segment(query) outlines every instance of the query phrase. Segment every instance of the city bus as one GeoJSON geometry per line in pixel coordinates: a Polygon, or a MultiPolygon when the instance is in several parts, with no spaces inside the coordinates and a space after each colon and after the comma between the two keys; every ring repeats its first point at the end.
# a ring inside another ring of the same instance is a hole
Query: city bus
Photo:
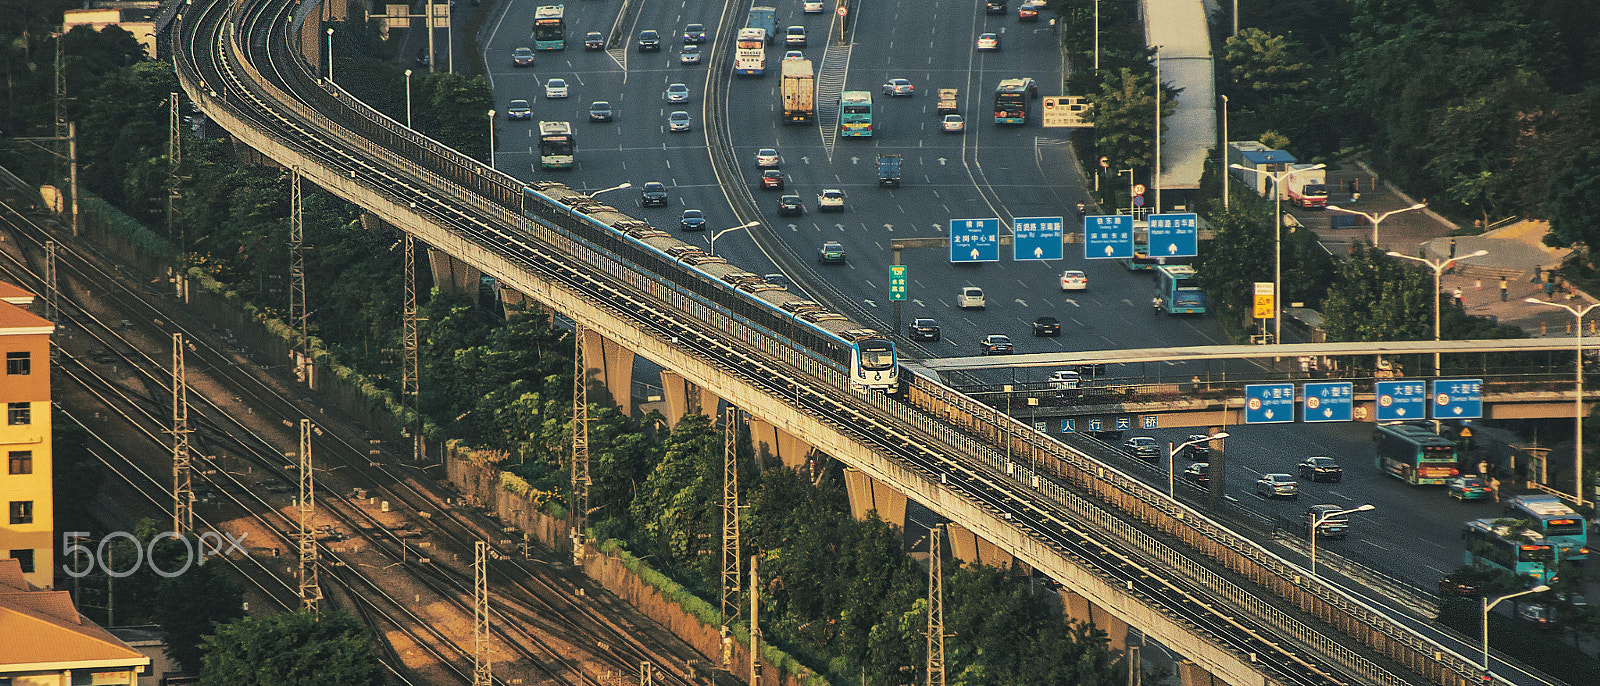
{"type": "Polygon", "coordinates": [[[553,50],[564,50],[565,45],[564,36],[564,5],[552,5],[537,7],[533,28],[534,49],[542,51],[553,50]]]}
{"type": "Polygon", "coordinates": [[[1521,530],[1497,520],[1484,518],[1465,522],[1461,535],[1464,545],[1464,564],[1490,568],[1510,573],[1523,581],[1528,586],[1550,583],[1556,581],[1558,557],[1555,546],[1534,530],[1521,530]]]}
{"type": "Polygon", "coordinates": [[[996,90],[994,105],[994,120],[997,123],[1026,125],[1030,106],[1029,89],[1027,79],[1003,79],[996,90]]]}
{"type": "Polygon", "coordinates": [[[1534,531],[1539,532],[1556,547],[1562,560],[1586,560],[1588,556],[1586,522],[1584,518],[1555,496],[1541,494],[1519,496],[1508,501],[1505,511],[1507,517],[1526,521],[1534,531]]]}
{"type": "Polygon", "coordinates": [[[765,76],[765,30],[761,28],[743,28],[737,33],[734,73],[739,76],[765,76]]]}
{"type": "Polygon", "coordinates": [[[573,167],[575,155],[575,139],[573,135],[570,122],[561,122],[541,121],[539,125],[540,136],[539,141],[540,166],[544,169],[564,169],[573,167]]]}
{"type": "MultiPolygon", "coordinates": [[[[1148,253],[1148,244],[1141,242],[1134,242],[1133,257],[1121,260],[1125,267],[1130,271],[1153,271],[1158,266],[1164,264],[1164,258],[1150,257],[1148,253]]],[[[1136,231],[1138,227],[1136,222],[1136,231]]]]}
{"type": "Polygon", "coordinates": [[[856,137],[871,137],[873,128],[872,95],[870,91],[846,91],[841,94],[840,107],[840,135],[856,137]]]}
{"type": "Polygon", "coordinates": [[[1158,294],[1162,301],[1163,310],[1169,314],[1205,314],[1207,306],[1207,296],[1198,286],[1196,271],[1190,265],[1158,265],[1156,271],[1158,294]]]}
{"type": "Polygon", "coordinates": [[[1457,447],[1453,442],[1424,427],[1410,424],[1379,425],[1374,434],[1376,468],[1412,485],[1441,485],[1459,473],[1457,461],[1457,447]]]}

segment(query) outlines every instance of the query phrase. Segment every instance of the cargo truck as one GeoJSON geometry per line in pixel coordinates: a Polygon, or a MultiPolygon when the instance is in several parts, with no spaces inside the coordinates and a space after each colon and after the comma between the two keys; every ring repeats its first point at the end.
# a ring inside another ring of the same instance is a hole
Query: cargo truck
{"type": "Polygon", "coordinates": [[[783,123],[788,124],[800,124],[811,123],[814,118],[814,79],[812,63],[808,60],[784,60],[782,64],[782,84],[781,93],[783,108],[783,123]]]}
{"type": "Polygon", "coordinates": [[[958,89],[949,88],[951,89],[938,89],[937,96],[936,114],[940,116],[958,113],[958,89]]]}
{"type": "Polygon", "coordinates": [[[752,6],[749,12],[747,23],[747,28],[758,28],[764,31],[765,41],[769,46],[775,41],[775,8],[768,6],[752,6]]]}
{"type": "Polygon", "coordinates": [[[1317,165],[1303,164],[1291,164],[1287,167],[1292,173],[1288,174],[1283,185],[1283,199],[1289,200],[1293,205],[1304,208],[1326,208],[1329,196],[1325,169],[1320,168],[1312,169],[1317,165]]]}
{"type": "Polygon", "coordinates": [[[900,184],[901,156],[896,154],[886,154],[877,156],[878,170],[878,186],[884,188],[897,188],[900,184]]]}

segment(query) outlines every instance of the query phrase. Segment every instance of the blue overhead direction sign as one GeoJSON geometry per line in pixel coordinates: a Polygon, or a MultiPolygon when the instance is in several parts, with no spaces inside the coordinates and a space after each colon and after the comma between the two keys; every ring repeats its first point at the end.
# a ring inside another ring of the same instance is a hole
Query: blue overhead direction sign
{"type": "Polygon", "coordinates": [[[1245,424],[1288,423],[1294,422],[1294,386],[1290,382],[1280,384],[1257,384],[1245,386],[1245,424]]]}
{"type": "Polygon", "coordinates": [[[982,218],[978,219],[955,219],[950,221],[950,261],[954,263],[999,262],[999,228],[1000,220],[996,218],[982,218]]]}
{"type": "Polygon", "coordinates": [[[1432,411],[1434,419],[1476,419],[1482,417],[1482,379],[1440,379],[1432,381],[1432,411]]]}
{"type": "Polygon", "coordinates": [[[1375,384],[1376,405],[1375,420],[1379,422],[1427,419],[1427,402],[1426,383],[1422,380],[1407,380],[1403,381],[1382,381],[1375,384]]]}
{"type": "Polygon", "coordinates": [[[1131,259],[1134,255],[1134,242],[1133,219],[1131,215],[1094,215],[1084,217],[1085,259],[1131,259]]]}
{"type": "Polygon", "coordinates": [[[1303,408],[1302,419],[1306,422],[1348,422],[1353,420],[1353,384],[1349,382],[1320,382],[1303,384],[1303,408]]]}
{"type": "Polygon", "coordinates": [[[1197,255],[1198,220],[1196,213],[1151,214],[1148,218],[1148,237],[1149,253],[1151,257],[1171,258],[1178,257],[1192,257],[1197,255]]]}
{"type": "Polygon", "coordinates": [[[1017,261],[1038,260],[1058,260],[1063,258],[1064,217],[1017,217],[1013,223],[1013,259],[1017,261]]]}

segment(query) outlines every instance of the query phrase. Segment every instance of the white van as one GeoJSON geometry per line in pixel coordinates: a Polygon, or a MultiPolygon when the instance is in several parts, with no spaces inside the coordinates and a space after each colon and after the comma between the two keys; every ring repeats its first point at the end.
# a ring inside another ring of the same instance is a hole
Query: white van
{"type": "Polygon", "coordinates": [[[1059,370],[1052,373],[1048,381],[1051,390],[1075,390],[1080,388],[1081,384],[1081,376],[1079,372],[1067,370],[1059,370]]]}
{"type": "Polygon", "coordinates": [[[957,300],[958,308],[963,309],[984,309],[986,306],[985,296],[981,288],[975,287],[963,287],[960,292],[957,300]]]}

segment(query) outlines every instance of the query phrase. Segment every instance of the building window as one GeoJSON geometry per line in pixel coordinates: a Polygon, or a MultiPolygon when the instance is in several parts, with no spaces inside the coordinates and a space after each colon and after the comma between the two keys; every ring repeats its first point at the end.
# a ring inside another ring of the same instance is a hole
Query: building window
{"type": "Polygon", "coordinates": [[[9,551],[9,557],[18,560],[23,573],[31,573],[35,572],[35,565],[34,550],[30,549],[14,549],[9,551]]]}
{"type": "Polygon", "coordinates": [[[31,352],[8,352],[6,355],[6,375],[31,375],[31,352]]]}
{"type": "Polygon", "coordinates": [[[21,403],[8,403],[8,425],[31,425],[31,407],[30,403],[23,402],[21,403]]]}
{"type": "Polygon", "coordinates": [[[29,524],[33,523],[33,501],[12,501],[9,508],[10,518],[10,524],[14,525],[29,524]]]}
{"type": "Polygon", "coordinates": [[[8,473],[14,475],[33,474],[32,451],[9,451],[9,466],[8,473]]]}

